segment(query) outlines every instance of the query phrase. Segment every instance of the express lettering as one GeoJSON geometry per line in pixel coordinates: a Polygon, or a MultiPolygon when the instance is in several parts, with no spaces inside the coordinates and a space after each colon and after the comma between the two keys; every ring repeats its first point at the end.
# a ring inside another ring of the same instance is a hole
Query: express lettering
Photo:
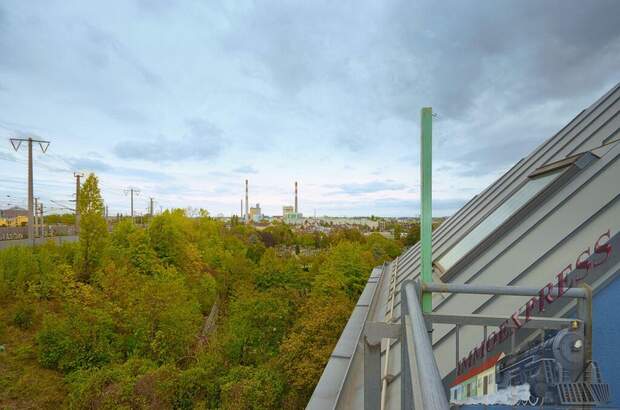
{"type": "Polygon", "coordinates": [[[575,262],[575,268],[576,272],[573,276],[573,280],[569,280],[567,275],[573,271],[573,265],[569,264],[555,275],[554,281],[550,282],[540,289],[538,296],[534,296],[518,309],[500,325],[498,332],[493,332],[469,353],[467,357],[458,362],[456,374],[460,374],[476,363],[478,359],[484,357],[485,352],[491,352],[496,345],[506,340],[533,318],[533,312],[543,313],[546,306],[550,305],[561,297],[569,289],[585,279],[590,270],[605,263],[613,250],[609,241],[611,237],[610,229],[597,239],[593,247],[593,255],[590,247],[579,254],[575,262]]]}

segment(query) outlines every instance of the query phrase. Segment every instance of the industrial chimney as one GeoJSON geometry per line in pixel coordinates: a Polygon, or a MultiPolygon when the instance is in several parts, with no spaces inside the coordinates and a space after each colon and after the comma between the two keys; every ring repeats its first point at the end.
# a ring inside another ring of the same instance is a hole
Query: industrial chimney
{"type": "Polygon", "coordinates": [[[240,218],[243,218],[243,199],[241,199],[240,214],[240,218]]]}
{"type": "Polygon", "coordinates": [[[295,194],[294,211],[296,215],[298,212],[298,184],[296,180],[295,182],[295,194]]]}
{"type": "Polygon", "coordinates": [[[245,216],[246,220],[249,220],[249,214],[248,203],[249,205],[248,196],[248,181],[246,178],[245,183],[245,216]]]}

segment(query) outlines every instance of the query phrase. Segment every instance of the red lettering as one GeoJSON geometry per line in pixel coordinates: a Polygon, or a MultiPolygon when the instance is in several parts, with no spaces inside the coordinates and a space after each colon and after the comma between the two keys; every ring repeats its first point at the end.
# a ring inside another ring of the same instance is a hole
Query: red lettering
{"type": "Polygon", "coordinates": [[[558,297],[561,297],[566,291],[572,287],[572,282],[568,282],[567,279],[568,278],[564,275],[565,271],[566,273],[570,273],[571,269],[571,265],[568,265],[563,271],[559,272],[556,276],[557,279],[558,297]]]}
{"type": "Polygon", "coordinates": [[[480,345],[480,346],[474,348],[474,356],[476,360],[478,359],[482,359],[484,356],[485,343],[484,339],[480,345]]]}
{"type": "Polygon", "coordinates": [[[588,272],[590,270],[592,266],[592,262],[587,259],[591,256],[590,247],[589,247],[579,255],[576,261],[575,269],[584,269],[588,272]],[[585,255],[585,259],[583,258],[585,255]]]}
{"type": "Polygon", "coordinates": [[[555,299],[552,294],[553,288],[553,283],[549,283],[541,289],[539,293],[539,312],[543,312],[544,311],[545,299],[547,302],[547,304],[552,304],[555,299]]]}
{"type": "Polygon", "coordinates": [[[525,322],[527,322],[531,320],[531,316],[532,312],[538,301],[536,297],[533,297],[526,303],[525,308],[525,322]]]}
{"type": "Polygon", "coordinates": [[[496,343],[497,343],[498,335],[494,330],[489,336],[486,341],[486,348],[487,352],[491,352],[495,347],[496,343]]]}
{"type": "Polygon", "coordinates": [[[511,318],[517,329],[521,328],[523,325],[523,323],[519,320],[518,315],[519,317],[519,310],[511,315],[511,318]]]}
{"type": "Polygon", "coordinates": [[[594,254],[605,254],[605,258],[601,261],[595,262],[593,266],[594,268],[604,263],[608,258],[611,253],[612,249],[611,245],[609,241],[611,237],[610,230],[600,236],[597,240],[594,246],[594,254]],[[606,238],[605,244],[600,244],[601,239],[606,238]]]}
{"type": "Polygon", "coordinates": [[[512,333],[512,329],[508,327],[508,320],[504,321],[499,327],[499,343],[501,343],[509,337],[510,337],[512,333]]]}

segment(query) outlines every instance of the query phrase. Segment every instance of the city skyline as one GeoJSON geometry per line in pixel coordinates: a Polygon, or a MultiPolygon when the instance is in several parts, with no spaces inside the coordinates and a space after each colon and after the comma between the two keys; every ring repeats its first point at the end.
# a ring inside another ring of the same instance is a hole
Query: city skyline
{"type": "Polygon", "coordinates": [[[481,3],[475,11],[462,2],[388,2],[285,4],[279,2],[218,4],[113,1],[102,7],[84,3],[47,2],[34,5],[11,0],[0,5],[0,137],[0,199],[10,195],[21,205],[26,196],[26,152],[14,152],[7,138],[32,134],[52,142],[46,155],[35,151],[34,174],[35,196],[68,204],[74,191],[73,171],[94,171],[98,176],[111,214],[129,212],[129,200],[122,191],[132,185],[143,191],[136,199],[136,209],[145,211],[152,196],[162,208],[184,207],[205,208],[215,215],[238,213],[245,178],[250,180],[250,204],[260,203],[265,214],[275,215],[292,202],[292,181],[300,181],[300,211],[305,214],[340,215],[415,216],[418,212],[419,111],[422,106],[432,106],[437,115],[434,131],[434,215],[450,215],[619,80],[616,73],[620,62],[620,35],[614,18],[620,13],[620,3],[600,1],[583,10],[579,3],[535,2],[481,3]],[[507,25],[520,26],[520,30],[504,31],[507,25]]]}

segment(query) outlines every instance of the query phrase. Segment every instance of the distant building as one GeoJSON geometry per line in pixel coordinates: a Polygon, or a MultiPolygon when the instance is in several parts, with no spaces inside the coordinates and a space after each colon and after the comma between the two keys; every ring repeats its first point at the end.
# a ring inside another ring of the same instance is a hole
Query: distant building
{"type": "Polygon", "coordinates": [[[294,207],[292,206],[283,206],[283,217],[285,218],[289,215],[295,213],[294,207]]]}
{"type": "Polygon", "coordinates": [[[262,214],[261,210],[260,205],[258,202],[255,207],[250,207],[249,212],[249,219],[254,222],[259,222],[262,218],[262,214]]]}
{"type": "MultiPolygon", "coordinates": [[[[288,224],[292,224],[296,225],[299,224],[303,224],[305,220],[304,219],[302,214],[301,213],[297,213],[293,211],[288,213],[283,216],[283,221],[288,224]]],[[[294,207],[289,207],[292,208],[294,207]]]]}
{"type": "Polygon", "coordinates": [[[23,216],[27,217],[29,212],[25,209],[15,206],[13,207],[7,209],[1,210],[0,211],[0,217],[8,219],[13,219],[19,216],[23,216]]]}

